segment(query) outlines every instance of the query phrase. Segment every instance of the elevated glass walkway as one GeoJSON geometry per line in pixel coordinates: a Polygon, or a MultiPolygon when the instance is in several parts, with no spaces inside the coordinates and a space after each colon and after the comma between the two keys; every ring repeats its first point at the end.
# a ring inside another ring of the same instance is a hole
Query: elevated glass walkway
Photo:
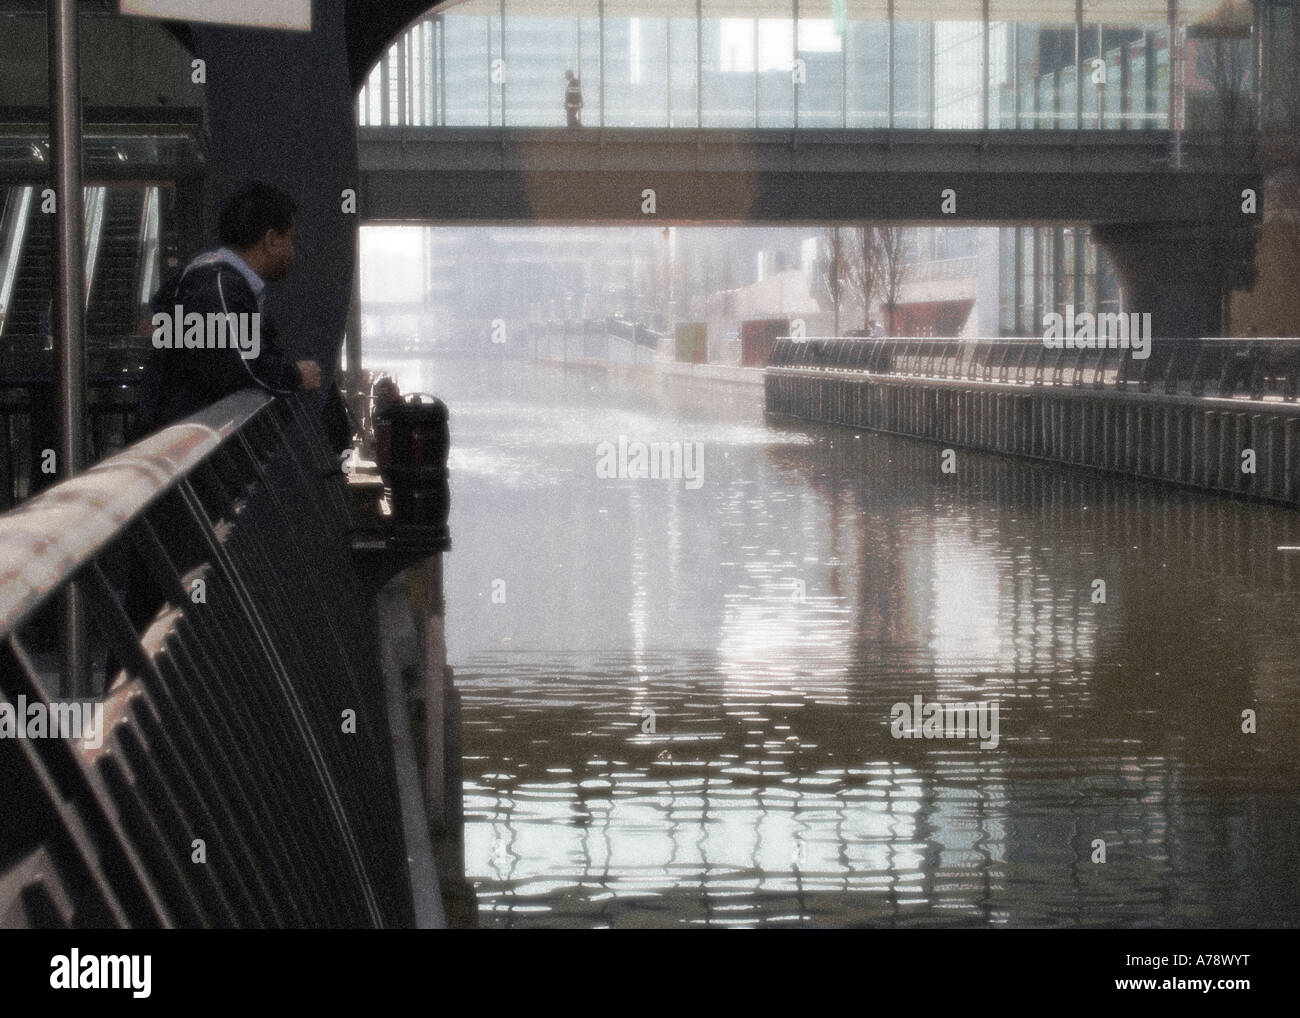
{"type": "Polygon", "coordinates": [[[357,106],[362,126],[565,126],[565,71],[572,70],[581,84],[585,127],[1004,129],[1175,129],[1222,125],[1224,117],[1253,125],[1264,49],[1251,4],[1217,0],[713,0],[468,0],[415,21],[370,72],[357,106]]]}

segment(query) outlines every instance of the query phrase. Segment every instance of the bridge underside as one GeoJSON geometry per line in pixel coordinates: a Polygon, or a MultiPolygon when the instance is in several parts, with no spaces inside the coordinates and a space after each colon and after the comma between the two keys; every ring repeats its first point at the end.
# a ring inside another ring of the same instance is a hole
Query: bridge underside
{"type": "Polygon", "coordinates": [[[1168,132],[1024,132],[705,130],[402,129],[362,128],[360,146],[362,215],[369,221],[540,223],[821,223],[854,220],[953,223],[1175,223],[1218,229],[1252,225],[1259,215],[1242,215],[1242,190],[1261,190],[1258,174],[1222,158],[1217,145],[1184,146],[1184,168],[1172,167],[1168,132]],[[647,211],[646,189],[654,191],[653,213],[647,211]]]}

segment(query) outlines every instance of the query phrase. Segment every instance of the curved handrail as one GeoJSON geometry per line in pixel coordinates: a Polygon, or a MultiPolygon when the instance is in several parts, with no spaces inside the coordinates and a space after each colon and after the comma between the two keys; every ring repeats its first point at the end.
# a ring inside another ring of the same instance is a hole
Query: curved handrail
{"type": "Polygon", "coordinates": [[[194,471],[274,399],[265,392],[250,388],[234,393],[178,423],[172,424],[0,515],[0,619],[0,639],[14,631],[87,564],[93,561],[127,526],[194,471]]]}

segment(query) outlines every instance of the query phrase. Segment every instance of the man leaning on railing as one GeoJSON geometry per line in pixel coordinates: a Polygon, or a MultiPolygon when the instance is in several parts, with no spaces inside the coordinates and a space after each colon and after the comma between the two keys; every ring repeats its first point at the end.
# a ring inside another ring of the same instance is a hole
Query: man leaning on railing
{"type": "Polygon", "coordinates": [[[254,386],[276,395],[317,390],[322,382],[321,366],[311,358],[291,362],[275,343],[275,329],[261,314],[266,283],[285,278],[294,263],[297,206],[290,196],[266,183],[252,183],[231,197],[220,212],[219,229],[220,248],[200,255],[163,284],[151,302],[153,337],[143,377],[134,437],[141,437],[189,415],[244,387],[254,386]]]}

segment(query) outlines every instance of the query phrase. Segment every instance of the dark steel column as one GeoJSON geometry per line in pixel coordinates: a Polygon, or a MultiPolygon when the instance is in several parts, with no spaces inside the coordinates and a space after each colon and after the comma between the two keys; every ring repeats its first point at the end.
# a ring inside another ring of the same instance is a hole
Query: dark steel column
{"type": "MultiPolygon", "coordinates": [[[[84,257],[83,244],[81,121],[79,74],[78,7],[76,0],[51,0],[48,10],[49,91],[52,117],[50,126],[56,198],[56,228],[54,326],[58,347],[60,443],[57,477],[67,480],[85,467],[84,257]]],[[[80,697],[90,694],[87,616],[81,585],[69,584],[64,597],[61,696],[80,697]]]]}

